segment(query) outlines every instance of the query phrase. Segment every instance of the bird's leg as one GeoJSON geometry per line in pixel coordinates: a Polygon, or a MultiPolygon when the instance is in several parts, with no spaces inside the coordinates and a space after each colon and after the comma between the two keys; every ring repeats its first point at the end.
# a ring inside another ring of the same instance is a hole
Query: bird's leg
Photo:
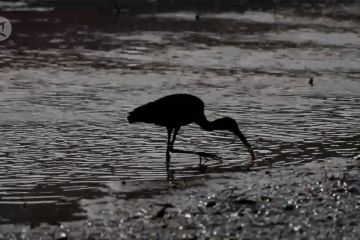
{"type": "MultiPolygon", "coordinates": [[[[190,151],[184,150],[174,149],[174,143],[176,139],[176,137],[180,129],[180,127],[176,128],[175,127],[172,139],[170,143],[168,143],[169,152],[176,153],[194,154],[195,154],[199,156],[200,160],[200,166],[201,164],[201,160],[203,157],[206,161],[207,159],[208,158],[213,158],[211,159],[221,160],[221,158],[214,154],[212,154],[201,152],[190,151]]],[[[172,138],[169,135],[169,128],[168,130],[168,139],[169,137],[172,138]]],[[[171,135],[171,129],[170,131],[170,135],[171,135]]]]}
{"type": "Polygon", "coordinates": [[[171,152],[175,150],[173,148],[174,144],[174,143],[176,139],[176,137],[180,129],[179,127],[174,129],[173,137],[170,143],[170,150],[171,152]]]}
{"type": "Polygon", "coordinates": [[[170,155],[171,146],[170,148],[171,140],[171,136],[172,130],[171,128],[167,128],[168,134],[167,139],[167,143],[166,158],[166,168],[168,173],[169,171],[170,155]]]}
{"type": "Polygon", "coordinates": [[[171,149],[169,150],[173,153],[178,153],[193,154],[197,155],[201,158],[200,159],[203,157],[206,161],[208,158],[217,160],[221,160],[221,157],[218,156],[214,154],[202,152],[191,151],[185,150],[175,149],[171,149]]]}

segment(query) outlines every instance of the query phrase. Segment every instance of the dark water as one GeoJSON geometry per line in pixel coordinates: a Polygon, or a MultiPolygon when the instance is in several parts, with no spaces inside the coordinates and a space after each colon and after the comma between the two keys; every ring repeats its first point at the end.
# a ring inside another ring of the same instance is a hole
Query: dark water
{"type": "MultiPolygon", "coordinates": [[[[202,98],[206,104],[206,115],[211,120],[227,115],[237,120],[241,129],[255,148],[258,156],[256,170],[269,166],[278,167],[338,157],[352,158],[359,153],[360,145],[359,119],[360,115],[360,33],[357,20],[320,17],[315,18],[256,12],[247,12],[243,14],[211,14],[196,23],[193,13],[161,14],[154,16],[121,17],[117,25],[113,25],[110,18],[101,15],[72,17],[39,13],[29,21],[27,15],[8,15],[14,25],[13,37],[0,45],[0,201],[0,223],[68,221],[87,217],[78,202],[82,199],[93,199],[109,195],[109,184],[120,185],[119,198],[139,198],[160,194],[168,189],[165,167],[166,130],[159,127],[145,124],[129,125],[126,119],[128,112],[140,105],[168,94],[181,92],[194,94],[202,98]],[[314,87],[308,84],[310,77],[314,77],[314,87]]],[[[197,156],[173,154],[171,166],[175,173],[175,179],[188,179],[197,185],[197,179],[242,170],[249,160],[248,152],[231,134],[219,132],[206,132],[194,125],[183,127],[175,145],[180,148],[215,153],[222,157],[223,161],[208,161],[206,173],[199,173],[197,156]]]]}

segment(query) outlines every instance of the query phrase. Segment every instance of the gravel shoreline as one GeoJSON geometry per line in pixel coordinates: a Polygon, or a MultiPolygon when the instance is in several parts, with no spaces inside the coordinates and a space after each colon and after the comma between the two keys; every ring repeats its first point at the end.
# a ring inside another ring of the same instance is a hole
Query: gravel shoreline
{"type": "Polygon", "coordinates": [[[89,215],[89,220],[49,225],[45,224],[31,228],[25,225],[4,225],[0,227],[0,239],[358,239],[360,232],[360,184],[358,159],[334,159],[325,161],[309,163],[297,166],[290,166],[283,168],[271,168],[263,170],[228,174],[218,178],[203,179],[205,186],[195,187],[185,181],[180,181],[168,183],[169,193],[151,198],[125,200],[116,198],[116,191],[109,197],[102,199],[81,201],[89,215]]]}

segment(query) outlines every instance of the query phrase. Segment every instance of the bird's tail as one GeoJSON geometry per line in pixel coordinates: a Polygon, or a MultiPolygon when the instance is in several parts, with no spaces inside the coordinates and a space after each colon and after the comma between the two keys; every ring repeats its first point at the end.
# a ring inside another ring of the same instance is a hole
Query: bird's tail
{"type": "Polygon", "coordinates": [[[136,118],[134,112],[130,112],[128,117],[127,118],[129,123],[131,124],[135,122],[136,122],[136,118]]]}
{"type": "Polygon", "coordinates": [[[153,103],[148,103],[148,104],[141,106],[135,109],[131,112],[129,113],[128,118],[127,118],[130,124],[137,122],[151,122],[152,117],[153,113],[151,110],[153,105],[153,103]]]}
{"type": "Polygon", "coordinates": [[[153,121],[157,119],[153,117],[156,116],[156,111],[158,108],[154,102],[150,102],[148,103],[133,110],[133,111],[129,113],[128,119],[129,123],[141,122],[148,123],[153,123],[155,122],[153,121]]]}

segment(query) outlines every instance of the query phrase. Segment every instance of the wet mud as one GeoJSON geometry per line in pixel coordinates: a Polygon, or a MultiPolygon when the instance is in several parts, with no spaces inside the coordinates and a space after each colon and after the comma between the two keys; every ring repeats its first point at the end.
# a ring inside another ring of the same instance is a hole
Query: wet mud
{"type": "Polygon", "coordinates": [[[71,15],[60,12],[9,12],[5,14],[13,23],[13,36],[0,45],[0,172],[0,239],[119,239],[140,238],[151,239],[196,238],[272,239],[276,238],[317,239],[340,238],[357,239],[359,194],[358,157],[360,150],[359,118],[360,114],[360,36],[357,18],[334,17],[328,14],[312,16],[283,12],[207,13],[197,22],[194,13],[186,12],[119,16],[115,25],[112,17],[99,13],[80,13],[71,15]],[[166,130],[159,127],[145,124],[129,125],[126,119],[127,113],[136,107],[165,95],[179,92],[195,94],[206,103],[206,115],[211,120],[228,115],[237,120],[241,129],[255,149],[258,158],[254,167],[248,169],[249,156],[245,148],[232,135],[222,132],[205,132],[195,125],[183,127],[175,145],[182,149],[208,152],[222,156],[222,161],[208,160],[205,168],[199,169],[197,156],[173,154],[171,161],[172,176],[169,182],[165,169],[166,130]]]}
{"type": "MultiPolygon", "coordinates": [[[[108,196],[94,200],[81,200],[80,205],[87,211],[88,221],[82,221],[45,224],[36,227],[24,226],[15,228],[11,225],[4,225],[0,226],[4,239],[89,239],[276,239],[357,239],[359,232],[358,224],[359,220],[359,160],[340,158],[332,158],[325,161],[314,162],[293,166],[241,173],[224,174],[220,177],[201,177],[191,181],[185,179],[174,181],[166,192],[158,193],[151,197],[123,198],[122,191],[128,187],[120,183],[113,183],[108,185],[110,190],[108,196]]],[[[144,185],[143,193],[147,191],[144,185]]]]}

